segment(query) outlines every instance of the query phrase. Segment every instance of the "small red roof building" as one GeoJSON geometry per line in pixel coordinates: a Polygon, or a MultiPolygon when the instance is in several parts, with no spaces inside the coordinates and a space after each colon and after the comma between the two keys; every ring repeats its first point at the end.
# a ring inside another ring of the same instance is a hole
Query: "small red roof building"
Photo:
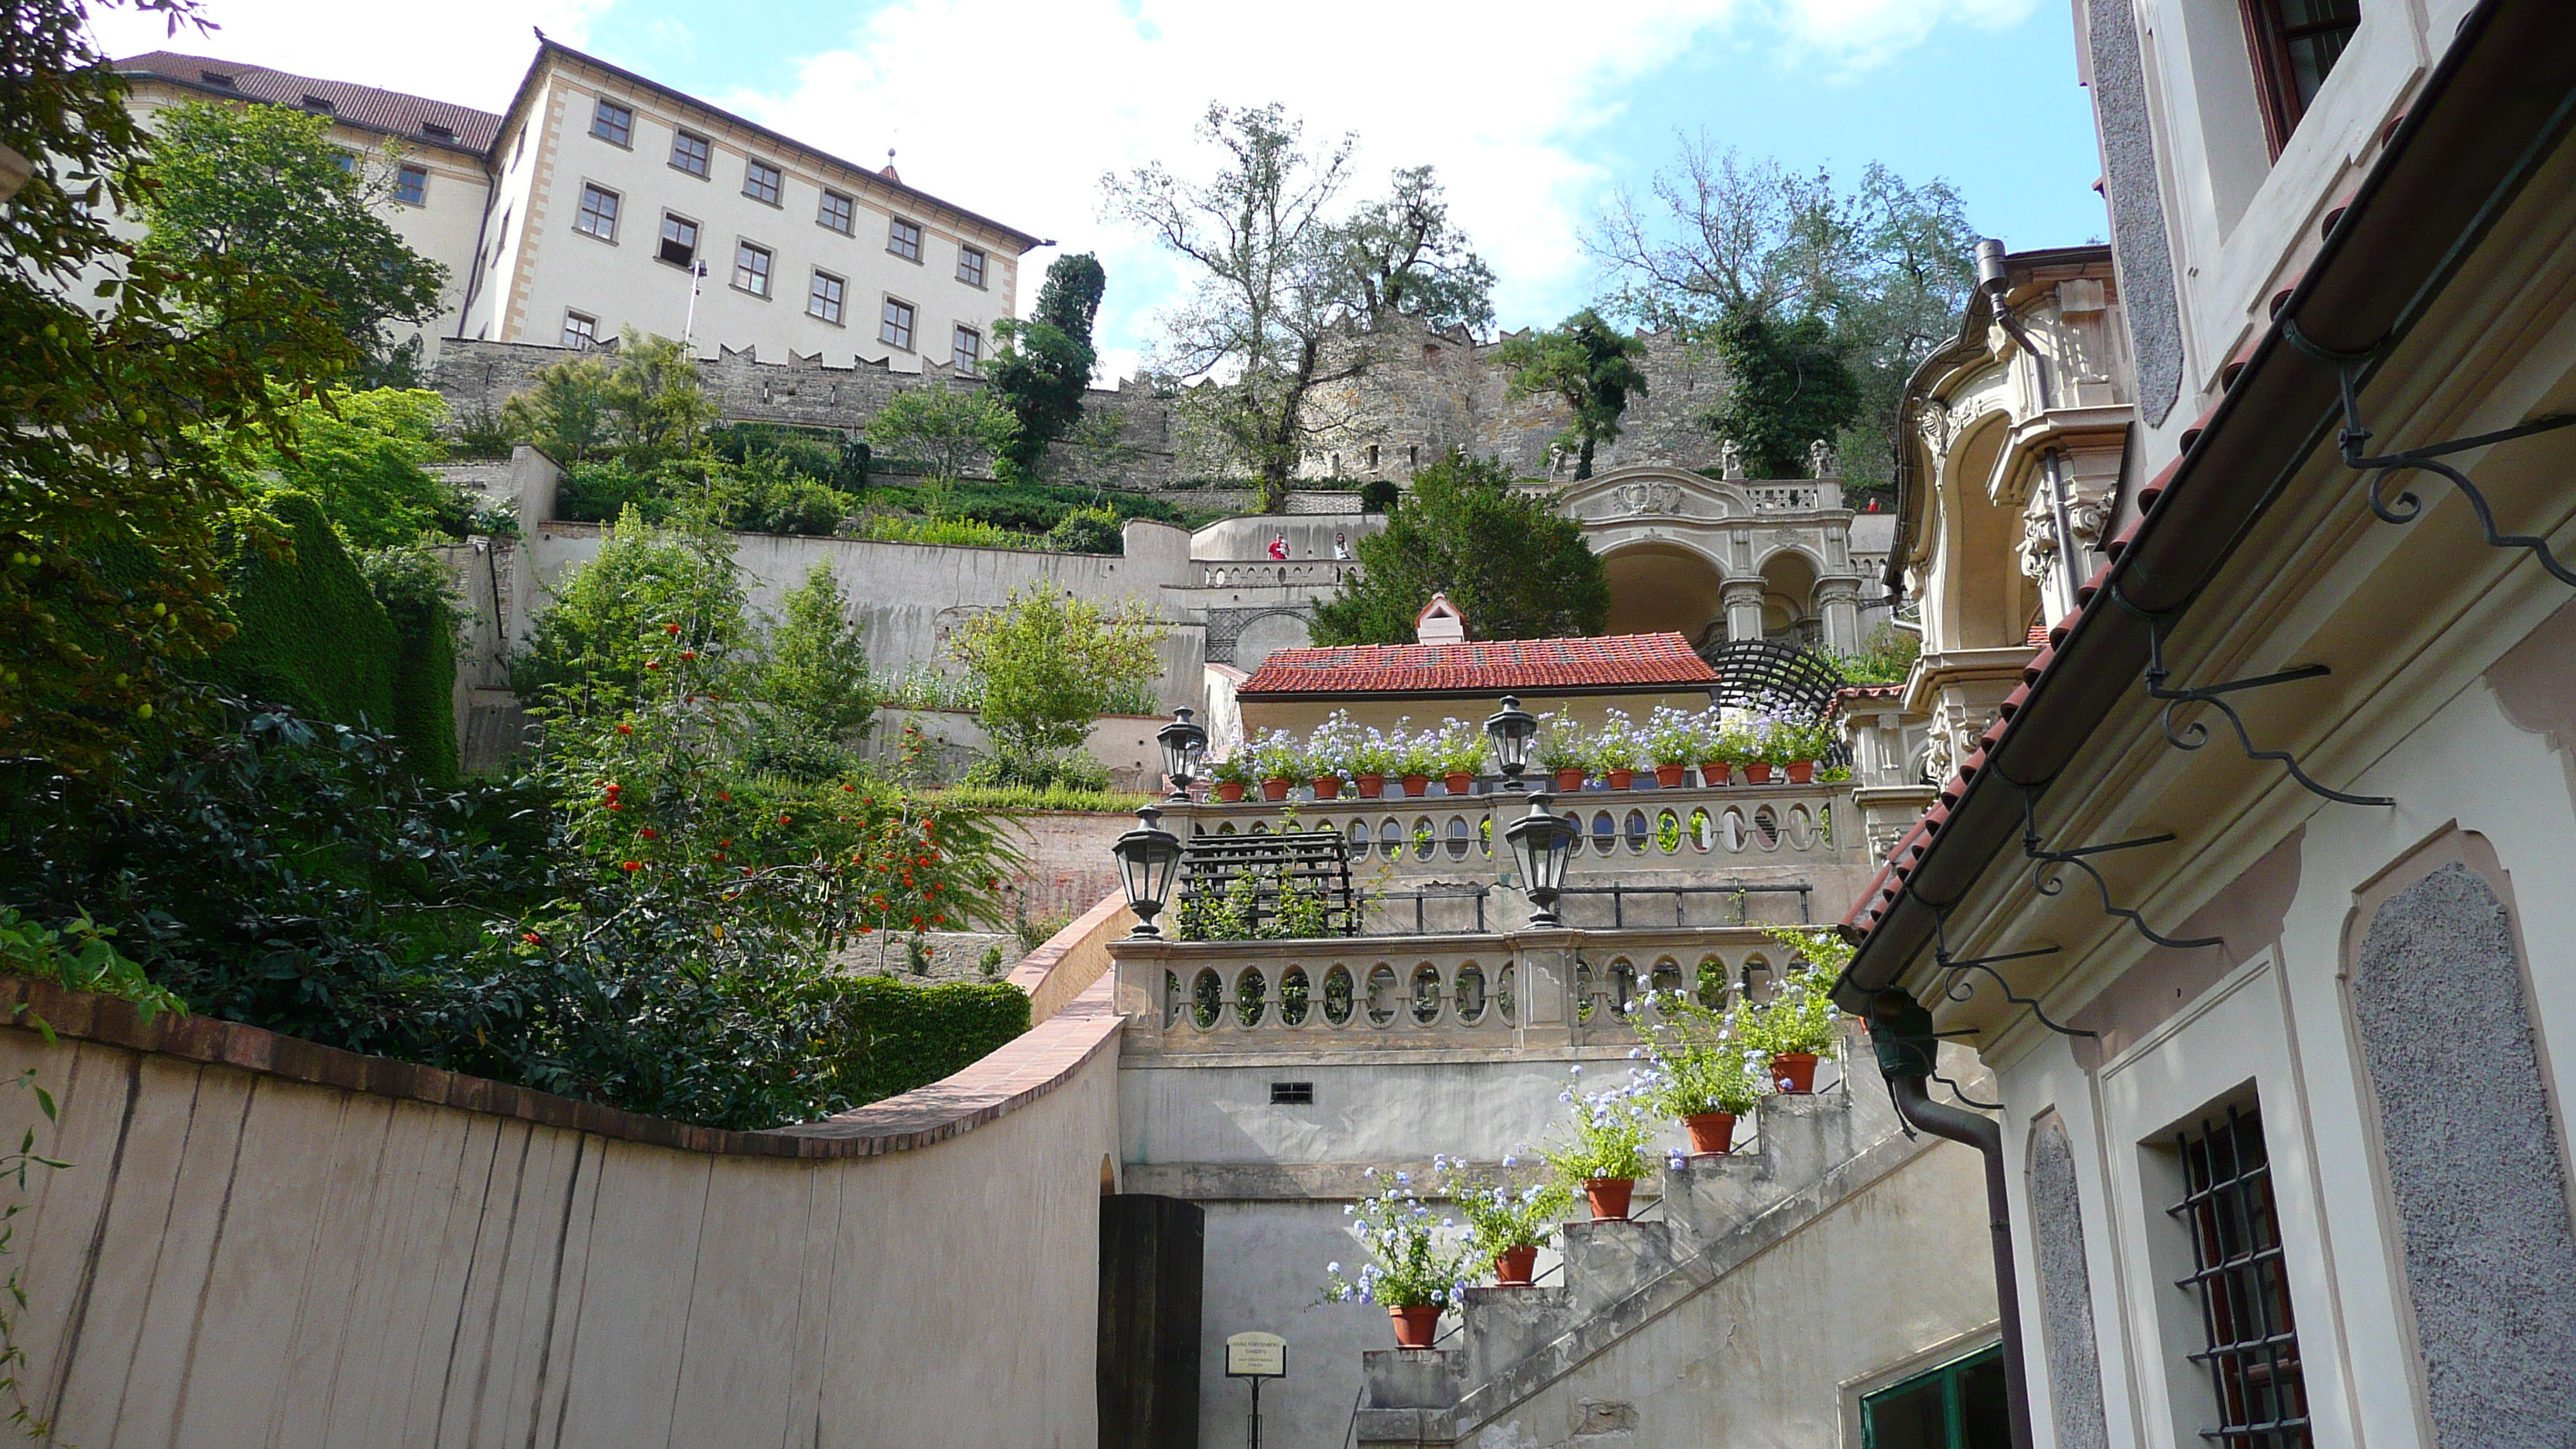
{"type": "Polygon", "coordinates": [[[1719,676],[1693,652],[1683,634],[1672,632],[1590,638],[1476,641],[1286,649],[1273,652],[1237,691],[1244,701],[1492,696],[1507,692],[1565,695],[1705,690],[1719,683],[1719,676]]]}

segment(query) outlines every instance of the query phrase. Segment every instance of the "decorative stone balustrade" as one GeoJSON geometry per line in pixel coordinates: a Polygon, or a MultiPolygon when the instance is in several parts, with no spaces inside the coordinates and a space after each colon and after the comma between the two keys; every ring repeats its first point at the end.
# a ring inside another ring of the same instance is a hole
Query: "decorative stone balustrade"
{"type": "Polygon", "coordinates": [[[1636,1021],[1653,1019],[1649,993],[1665,990],[1713,990],[1722,982],[1762,989],[1788,953],[1755,927],[1603,932],[1537,930],[1497,934],[1194,942],[1124,939],[1112,943],[1118,1008],[1128,1016],[1127,1052],[1246,1053],[1627,1044],[1635,1041],[1636,1021]]]}
{"type": "Polygon", "coordinates": [[[1791,511],[1814,511],[1840,509],[1843,505],[1839,483],[1830,481],[1790,484],[1760,483],[1743,485],[1756,512],[1791,511]]]}
{"type": "Polygon", "coordinates": [[[1335,589],[1360,566],[1353,560],[1280,560],[1257,558],[1253,559],[1201,561],[1198,565],[1198,585],[1207,588],[1305,587],[1335,589]]]}

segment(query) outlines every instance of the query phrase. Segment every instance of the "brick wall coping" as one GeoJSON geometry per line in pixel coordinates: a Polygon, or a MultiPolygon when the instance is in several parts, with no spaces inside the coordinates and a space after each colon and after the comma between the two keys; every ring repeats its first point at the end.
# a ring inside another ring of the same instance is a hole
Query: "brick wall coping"
{"type": "Polygon", "coordinates": [[[1107,941],[1135,924],[1122,892],[1112,892],[1029,954],[1004,979],[1031,997],[1033,1025],[1048,1019],[1050,1005],[1062,1011],[1089,997],[1094,990],[1109,990],[1107,941]],[[1055,979],[1065,972],[1075,973],[1068,979],[1055,979]]]}
{"type": "Polygon", "coordinates": [[[505,1117],[622,1140],[711,1154],[814,1159],[876,1156],[925,1147],[957,1136],[1034,1102],[1064,1084],[1116,1037],[1122,1019],[1111,1006],[1111,981],[1104,977],[1026,1033],[942,1081],[814,1123],[749,1133],[687,1124],[389,1058],[358,1054],[215,1017],[160,1013],[147,1024],[132,1004],[119,998],[68,991],[24,977],[0,975],[0,1012],[30,1033],[25,1017],[41,1017],[57,1037],[95,1042],[289,1080],[505,1117]]]}

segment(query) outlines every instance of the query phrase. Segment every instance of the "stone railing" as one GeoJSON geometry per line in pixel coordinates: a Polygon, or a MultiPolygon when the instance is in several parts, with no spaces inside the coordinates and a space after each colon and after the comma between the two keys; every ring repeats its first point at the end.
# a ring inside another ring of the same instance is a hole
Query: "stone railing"
{"type": "Polygon", "coordinates": [[[1639,1018],[1652,1020],[1652,992],[1687,989],[1709,995],[1732,983],[1759,992],[1785,967],[1790,953],[1755,926],[1607,932],[1532,930],[1499,934],[1201,942],[1122,939],[1109,946],[1117,965],[1116,1007],[1128,1018],[1125,1049],[1131,1053],[1284,1052],[1630,1044],[1639,1018]]]}
{"type": "Polygon", "coordinates": [[[1818,481],[1811,483],[1779,484],[1747,484],[1746,491],[1756,512],[1838,510],[1843,506],[1839,482],[1818,481]]]}
{"type": "Polygon", "coordinates": [[[1199,587],[1213,588],[1304,587],[1333,588],[1358,571],[1358,563],[1348,560],[1280,560],[1258,558],[1254,559],[1201,561],[1197,563],[1199,587]]]}

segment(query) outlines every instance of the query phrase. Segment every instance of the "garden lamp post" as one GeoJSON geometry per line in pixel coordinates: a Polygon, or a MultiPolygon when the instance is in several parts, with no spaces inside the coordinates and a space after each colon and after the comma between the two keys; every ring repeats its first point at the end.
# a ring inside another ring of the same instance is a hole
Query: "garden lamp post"
{"type": "Polygon", "coordinates": [[[1161,811],[1150,803],[1136,811],[1140,826],[1120,836],[1112,848],[1119,862],[1127,902],[1139,920],[1130,937],[1159,938],[1162,932],[1153,922],[1168,901],[1182,853],[1181,842],[1175,835],[1158,827],[1161,811]]]}
{"type": "Polygon", "coordinates": [[[1172,802],[1186,802],[1189,798],[1189,790],[1203,761],[1207,740],[1205,729],[1193,722],[1193,711],[1187,707],[1176,709],[1174,720],[1157,733],[1167,779],[1172,788],[1172,802]]]}
{"type": "Polygon", "coordinates": [[[1575,827],[1549,810],[1550,796],[1543,790],[1530,795],[1530,813],[1509,825],[1504,834],[1521,874],[1522,890],[1532,906],[1531,926],[1560,927],[1564,924],[1555,907],[1575,841],[1575,827]]]}
{"type": "Polygon", "coordinates": [[[1486,720],[1484,728],[1492,742],[1500,770],[1506,778],[1508,790],[1524,789],[1521,778],[1528,764],[1530,749],[1538,731],[1538,719],[1520,707],[1518,697],[1507,695],[1501,700],[1501,708],[1486,720]]]}

